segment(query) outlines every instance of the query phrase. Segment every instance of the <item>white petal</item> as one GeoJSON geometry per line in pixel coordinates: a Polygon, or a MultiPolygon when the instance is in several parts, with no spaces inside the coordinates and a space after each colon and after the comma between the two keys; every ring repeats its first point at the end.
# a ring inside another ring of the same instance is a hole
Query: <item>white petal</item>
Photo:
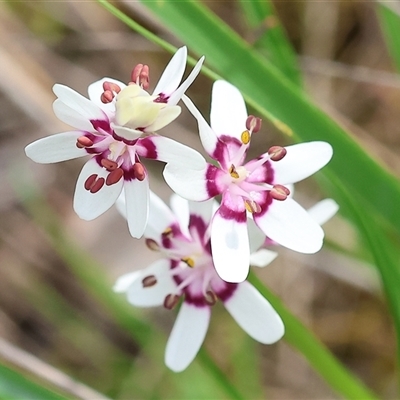
{"type": "Polygon", "coordinates": [[[323,242],[324,233],[322,229],[300,205],[291,198],[281,201],[274,200],[269,206],[266,212],[260,216],[254,213],[254,219],[257,224],[269,238],[283,246],[298,252],[311,254],[319,251],[322,246],[323,242]]]}
{"type": "Polygon", "coordinates": [[[126,213],[129,230],[132,237],[136,238],[140,238],[143,236],[148,221],[149,209],[149,180],[147,174],[143,181],[140,181],[136,179],[124,182],[126,213]]]}
{"type": "Polygon", "coordinates": [[[199,73],[205,58],[204,56],[199,59],[199,60],[187,78],[171,96],[168,100],[168,104],[172,105],[177,104],[184,94],[188,88],[192,83],[199,73]]]}
{"type": "Polygon", "coordinates": [[[245,280],[248,274],[249,268],[249,261],[250,255],[248,234],[246,222],[239,222],[234,219],[226,219],[222,217],[219,209],[213,217],[211,229],[211,241],[212,255],[215,268],[218,274],[224,281],[231,282],[241,282],[245,280]]]}
{"type": "Polygon", "coordinates": [[[339,209],[339,205],[332,199],[324,199],[313,206],[307,210],[310,216],[320,225],[322,225],[334,216],[339,209]]]}
{"type": "Polygon", "coordinates": [[[284,326],[280,317],[276,312],[271,305],[253,286],[247,282],[242,282],[234,293],[225,303],[225,307],[242,329],[254,339],[264,344],[271,344],[279,340],[284,335],[284,326]]]}
{"type": "Polygon", "coordinates": [[[159,306],[163,304],[166,296],[171,293],[175,293],[177,285],[169,273],[170,269],[170,261],[167,259],[161,259],[153,263],[148,267],[141,271],[140,279],[136,279],[130,286],[127,291],[127,296],[128,300],[132,305],[140,307],[150,307],[159,306]],[[157,283],[153,286],[147,287],[143,287],[142,280],[151,275],[155,276],[157,283]]]}
{"type": "Polygon", "coordinates": [[[53,163],[77,158],[88,154],[85,149],[76,147],[77,139],[84,134],[84,132],[78,131],[72,131],[68,132],[65,132],[49,136],[38,140],[26,146],[25,151],[26,155],[34,161],[40,163],[53,163]]]}
{"type": "Polygon", "coordinates": [[[110,116],[114,115],[115,111],[115,103],[113,102],[106,104],[101,101],[101,96],[104,91],[103,86],[103,82],[109,82],[113,83],[117,85],[122,89],[127,86],[123,83],[110,77],[105,77],[89,85],[88,90],[89,99],[98,106],[110,116]]]}
{"type": "Polygon", "coordinates": [[[197,119],[200,138],[203,146],[206,152],[212,157],[217,145],[217,136],[208,124],[202,115],[192,102],[187,96],[183,96],[182,99],[185,104],[194,117],[197,119]]]}
{"type": "Polygon", "coordinates": [[[108,119],[102,109],[94,103],[77,92],[66,86],[58,84],[53,86],[53,91],[59,99],[69,107],[74,110],[79,114],[86,117],[90,120],[103,120],[108,119]]]}
{"type": "Polygon", "coordinates": [[[113,123],[111,123],[111,127],[119,137],[129,140],[135,140],[139,138],[143,135],[143,132],[138,130],[116,125],[113,123]]]}
{"type": "Polygon", "coordinates": [[[259,249],[264,243],[266,238],[266,235],[262,231],[256,224],[253,219],[251,215],[249,215],[247,219],[247,223],[249,239],[250,251],[252,253],[259,249]]]}
{"type": "Polygon", "coordinates": [[[250,256],[250,265],[262,268],[270,264],[278,255],[277,253],[266,249],[261,249],[256,252],[252,253],[250,256]]]}
{"type": "Polygon", "coordinates": [[[247,112],[244,100],[240,92],[236,87],[225,81],[219,80],[214,83],[212,91],[211,113],[210,115],[211,127],[218,136],[227,135],[234,137],[241,141],[241,134],[246,128],[247,112]]]}
{"type": "Polygon", "coordinates": [[[87,162],[82,169],[78,178],[74,198],[74,209],[80,218],[87,220],[93,220],[109,209],[116,201],[123,187],[123,178],[118,183],[109,186],[105,185],[96,193],[94,194],[86,190],[84,187],[85,182],[90,175],[95,174],[106,179],[108,173],[104,168],[100,167],[96,160],[93,158],[87,162]]]}
{"type": "Polygon", "coordinates": [[[68,106],[63,102],[59,99],[56,99],[53,103],[53,110],[58,119],[65,123],[74,127],[80,130],[92,132],[94,131],[93,125],[91,123],[88,117],[77,113],[75,110],[68,106]]]}
{"type": "Polygon", "coordinates": [[[119,277],[113,287],[113,290],[118,293],[122,293],[127,291],[132,284],[142,275],[142,271],[135,271],[130,273],[122,275],[123,276],[119,277]]]}
{"type": "Polygon", "coordinates": [[[158,115],[156,119],[152,124],[148,125],[145,129],[146,132],[150,132],[152,133],[157,131],[163,128],[167,125],[171,123],[173,121],[180,115],[181,111],[181,107],[179,106],[174,105],[172,106],[167,106],[159,111],[158,115]]]}
{"type": "Polygon", "coordinates": [[[281,160],[276,162],[271,162],[274,173],[274,182],[272,183],[281,184],[294,183],[303,180],[316,172],[326,165],[331,159],[333,152],[332,146],[329,143],[318,141],[298,144],[286,147],[287,153],[285,157],[281,160]]]}
{"type": "Polygon", "coordinates": [[[124,190],[122,190],[115,204],[118,211],[125,220],[127,219],[126,210],[126,205],[125,194],[124,190]]]}
{"type": "Polygon", "coordinates": [[[181,196],[189,200],[196,201],[203,201],[210,198],[207,189],[206,171],[208,167],[207,166],[202,170],[186,168],[179,165],[167,164],[164,169],[163,174],[165,180],[172,190],[181,196]]]}
{"type": "Polygon", "coordinates": [[[209,307],[197,307],[183,302],[167,343],[165,357],[165,363],[170,369],[176,372],[182,371],[188,367],[197,354],[203,342],[207,332],[211,313],[209,307]]]}
{"type": "Polygon", "coordinates": [[[161,235],[167,227],[169,227],[178,222],[175,216],[161,198],[158,197],[154,192],[150,191],[149,214],[149,218],[145,233],[145,238],[151,238],[155,240],[159,240],[161,235]]]}
{"type": "Polygon", "coordinates": [[[177,88],[182,79],[183,75],[186,65],[187,54],[187,50],[186,46],[182,46],[184,47],[179,48],[170,61],[166,67],[153,93],[155,95],[162,93],[168,96],[172,94],[177,88]]]}
{"type": "Polygon", "coordinates": [[[178,221],[181,232],[187,237],[191,237],[190,236],[188,228],[189,224],[189,204],[187,200],[176,194],[173,194],[170,199],[171,209],[178,221]]]}
{"type": "Polygon", "coordinates": [[[155,146],[157,155],[156,159],[164,162],[173,164],[185,168],[202,169],[206,166],[206,162],[203,156],[195,150],[172,139],[161,136],[151,136],[146,139],[150,140],[155,146]]]}
{"type": "Polygon", "coordinates": [[[189,202],[189,205],[190,215],[196,215],[200,217],[204,222],[207,227],[210,223],[216,210],[218,209],[219,205],[214,199],[204,201],[200,202],[192,202],[194,201],[189,202]]]}

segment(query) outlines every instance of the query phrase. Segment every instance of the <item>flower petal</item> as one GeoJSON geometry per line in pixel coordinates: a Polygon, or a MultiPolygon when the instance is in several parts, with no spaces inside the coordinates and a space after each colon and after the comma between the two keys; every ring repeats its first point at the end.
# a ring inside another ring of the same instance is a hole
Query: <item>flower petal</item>
{"type": "Polygon", "coordinates": [[[126,292],[133,283],[138,279],[139,279],[143,272],[139,271],[135,271],[130,273],[122,275],[123,276],[119,277],[113,287],[114,292],[121,293],[126,292]]]}
{"type": "Polygon", "coordinates": [[[188,88],[192,83],[199,73],[205,58],[204,56],[199,59],[199,60],[189,75],[183,83],[178,87],[176,91],[172,93],[172,94],[168,100],[168,104],[173,105],[177,104],[180,100],[188,88]]]}
{"type": "Polygon", "coordinates": [[[214,199],[211,199],[207,201],[197,202],[190,201],[189,204],[190,215],[196,215],[200,217],[204,222],[207,227],[210,223],[216,210],[218,209],[219,205],[214,199]]]}
{"type": "Polygon", "coordinates": [[[106,104],[101,101],[101,96],[104,92],[103,83],[106,82],[110,82],[115,84],[119,86],[122,91],[126,86],[125,84],[117,80],[107,77],[103,78],[89,85],[88,90],[89,99],[103,110],[109,116],[113,116],[115,112],[115,102],[108,103],[106,104]]]}
{"type": "Polygon", "coordinates": [[[86,132],[78,131],[70,131],[49,136],[38,140],[26,146],[25,151],[26,155],[34,161],[40,163],[53,163],[77,158],[88,154],[84,148],[78,148],[76,145],[77,139],[82,136],[86,132]]]}
{"type": "Polygon", "coordinates": [[[111,123],[111,127],[118,136],[125,139],[133,141],[139,138],[143,135],[143,132],[138,130],[121,126],[111,123]]]}
{"type": "Polygon", "coordinates": [[[252,215],[249,215],[247,219],[248,235],[249,236],[250,252],[252,253],[259,249],[264,243],[266,237],[264,233],[256,224],[253,219],[252,215]]]}
{"type": "Polygon", "coordinates": [[[143,236],[148,221],[149,209],[149,180],[147,174],[142,182],[136,179],[130,180],[125,180],[124,185],[126,205],[126,213],[129,230],[132,237],[136,238],[140,238],[143,236]]]}
{"type": "Polygon", "coordinates": [[[200,139],[205,150],[208,154],[212,157],[217,146],[218,137],[208,124],[202,115],[192,102],[187,96],[183,96],[182,99],[185,104],[189,110],[196,119],[198,123],[198,127],[199,131],[200,139]]]}
{"type": "Polygon", "coordinates": [[[206,171],[209,169],[207,164],[204,169],[194,169],[186,168],[180,165],[168,164],[164,167],[163,175],[165,180],[172,190],[181,196],[189,200],[196,201],[203,201],[209,199],[211,196],[207,189],[206,171]]]}
{"type": "Polygon", "coordinates": [[[295,183],[304,179],[315,173],[329,162],[332,156],[333,152],[332,146],[328,143],[320,141],[312,141],[314,142],[302,143],[286,147],[287,153],[285,157],[279,161],[271,163],[274,173],[273,183],[284,185],[288,183],[295,183]]]}
{"type": "Polygon", "coordinates": [[[203,342],[207,332],[211,313],[209,307],[199,307],[183,302],[167,343],[165,357],[165,363],[170,369],[176,372],[182,371],[188,367],[197,354],[203,342]]]}
{"type": "Polygon", "coordinates": [[[145,238],[151,238],[157,241],[159,240],[162,233],[169,227],[178,222],[175,216],[161,198],[157,196],[154,192],[150,191],[149,212],[149,217],[147,226],[145,232],[145,238]]]}
{"type": "Polygon", "coordinates": [[[252,253],[250,256],[250,265],[262,268],[270,264],[278,255],[278,253],[265,249],[261,249],[256,252],[252,253]]]}
{"type": "Polygon", "coordinates": [[[53,91],[59,99],[69,107],[80,115],[84,116],[90,120],[108,120],[106,115],[101,108],[91,101],[72,89],[64,85],[56,84],[53,87],[53,91]]]}
{"type": "Polygon", "coordinates": [[[144,270],[142,270],[140,278],[135,280],[130,286],[127,291],[127,296],[128,300],[132,305],[140,307],[150,307],[159,306],[163,304],[166,296],[171,293],[175,293],[177,285],[169,273],[170,269],[170,261],[167,259],[162,259],[156,261],[144,270]],[[143,287],[142,280],[148,276],[154,276],[157,281],[155,285],[147,287],[143,287]]]}
{"type": "Polygon", "coordinates": [[[179,106],[174,105],[170,106],[167,106],[159,111],[158,115],[154,122],[145,128],[145,132],[153,133],[163,128],[167,125],[171,123],[173,121],[179,116],[181,112],[181,107],[179,106]]]}
{"type": "Polygon", "coordinates": [[[173,164],[185,168],[197,169],[198,170],[203,168],[206,166],[206,162],[203,156],[195,150],[172,139],[161,136],[150,136],[140,141],[141,145],[146,146],[146,142],[150,142],[155,148],[154,156],[148,155],[148,158],[153,158],[164,162],[173,164]]]}
{"type": "Polygon", "coordinates": [[[332,199],[324,199],[313,206],[307,210],[310,216],[320,225],[322,225],[334,216],[338,210],[340,206],[332,199]]]}
{"type": "Polygon", "coordinates": [[[271,344],[279,340],[284,335],[284,326],[280,317],[276,312],[271,305],[253,286],[247,282],[242,282],[238,287],[231,297],[224,303],[226,308],[241,328],[254,339],[264,344],[271,344]]]}
{"type": "Polygon", "coordinates": [[[241,135],[246,128],[247,112],[244,100],[240,92],[236,87],[225,81],[219,80],[214,83],[212,91],[211,113],[210,115],[211,127],[218,136],[226,135],[237,138],[241,142],[241,135]]]}
{"type": "Polygon", "coordinates": [[[264,214],[254,214],[254,219],[256,223],[269,238],[283,246],[298,252],[311,254],[319,251],[322,246],[323,242],[324,233],[322,229],[312,218],[297,202],[290,198],[283,201],[273,200],[264,214]]]}
{"type": "Polygon", "coordinates": [[[93,132],[94,130],[93,126],[88,117],[77,113],[75,110],[68,106],[63,102],[59,99],[56,99],[53,103],[53,110],[58,119],[65,123],[74,127],[80,130],[86,131],[93,132]]]}
{"type": "Polygon", "coordinates": [[[93,220],[109,209],[116,201],[123,187],[123,179],[111,186],[104,185],[97,193],[92,193],[84,188],[84,184],[89,177],[94,174],[98,175],[98,177],[106,179],[109,173],[109,172],[100,166],[94,157],[84,165],[78,178],[75,191],[74,200],[74,209],[80,218],[87,220],[93,220]]]}
{"type": "Polygon", "coordinates": [[[179,223],[180,230],[186,237],[190,237],[188,226],[189,226],[189,204],[187,200],[176,194],[173,194],[170,199],[171,210],[176,217],[179,223]]]}
{"type": "Polygon", "coordinates": [[[184,47],[179,48],[169,62],[164,71],[154,90],[153,95],[163,94],[169,97],[178,87],[180,82],[181,82],[186,65],[187,54],[187,50],[186,46],[182,46],[184,47]]]}
{"type": "Polygon", "coordinates": [[[231,218],[226,218],[222,205],[215,214],[212,221],[211,232],[211,241],[212,255],[215,268],[218,274],[224,281],[231,282],[241,282],[245,280],[248,274],[249,268],[249,260],[250,256],[249,243],[246,219],[246,214],[238,213],[231,218]]]}

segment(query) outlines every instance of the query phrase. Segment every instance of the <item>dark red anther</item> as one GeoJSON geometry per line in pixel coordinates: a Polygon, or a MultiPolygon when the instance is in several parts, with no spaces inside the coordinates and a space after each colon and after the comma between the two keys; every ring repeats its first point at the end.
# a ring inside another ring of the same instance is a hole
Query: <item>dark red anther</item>
{"type": "Polygon", "coordinates": [[[217,301],[217,297],[215,293],[211,290],[208,290],[205,294],[205,300],[207,304],[211,306],[215,304],[217,301]]]}
{"type": "Polygon", "coordinates": [[[103,88],[104,92],[102,93],[100,98],[103,103],[107,104],[112,102],[114,98],[116,93],[118,94],[121,90],[121,88],[115,83],[107,81],[103,82],[103,88]]]}
{"type": "Polygon", "coordinates": [[[278,161],[284,158],[287,152],[287,151],[284,147],[278,146],[272,146],[268,151],[269,156],[270,154],[270,159],[274,161],[278,161]]]}
{"type": "Polygon", "coordinates": [[[133,165],[133,169],[134,175],[139,181],[143,181],[145,178],[145,170],[143,166],[140,162],[137,162],[133,165]]]}
{"type": "Polygon", "coordinates": [[[250,131],[252,133],[256,133],[260,131],[262,122],[262,119],[254,116],[253,115],[249,115],[246,121],[246,129],[250,131]]]}
{"type": "Polygon", "coordinates": [[[118,168],[118,164],[114,161],[108,159],[102,158],[100,162],[103,167],[108,171],[112,171],[118,168]]]}
{"type": "Polygon", "coordinates": [[[76,146],[79,148],[83,148],[90,147],[93,145],[93,141],[87,137],[86,136],[82,136],[77,139],[76,146]]]}
{"type": "Polygon", "coordinates": [[[120,86],[117,84],[112,82],[106,81],[104,82],[103,83],[103,87],[104,91],[110,91],[118,94],[121,90],[120,86]]]}
{"type": "Polygon", "coordinates": [[[143,89],[147,90],[149,86],[149,68],[147,65],[139,64],[134,67],[134,68],[131,74],[131,81],[136,84],[140,85],[143,89]]]}
{"type": "Polygon", "coordinates": [[[287,187],[277,184],[279,185],[274,185],[270,192],[271,196],[276,200],[282,201],[286,199],[290,193],[290,191],[287,187]]]}
{"type": "Polygon", "coordinates": [[[89,191],[95,182],[97,180],[98,176],[97,174],[91,174],[86,180],[84,184],[85,189],[89,191]]]}
{"type": "Polygon", "coordinates": [[[151,275],[144,278],[143,277],[142,284],[144,288],[151,287],[157,284],[157,280],[155,276],[153,275],[151,275]]]}
{"type": "Polygon", "coordinates": [[[106,179],[106,185],[109,186],[115,184],[120,181],[120,180],[124,175],[124,171],[120,168],[118,168],[110,172],[106,179]]]}
{"type": "Polygon", "coordinates": [[[179,296],[175,294],[170,294],[166,296],[164,302],[164,307],[170,310],[172,310],[178,303],[179,302],[180,296],[179,296]]]}
{"type": "Polygon", "coordinates": [[[90,188],[90,192],[93,194],[97,193],[104,185],[105,181],[105,179],[101,177],[99,177],[90,188]]]}

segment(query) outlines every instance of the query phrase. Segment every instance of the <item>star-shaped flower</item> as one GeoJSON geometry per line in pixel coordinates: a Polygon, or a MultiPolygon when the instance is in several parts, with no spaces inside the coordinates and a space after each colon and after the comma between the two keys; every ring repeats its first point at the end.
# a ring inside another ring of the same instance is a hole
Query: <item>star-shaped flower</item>
{"type": "MultiPolygon", "coordinates": [[[[147,247],[160,252],[162,258],[142,270],[127,274],[119,278],[114,288],[118,292],[126,292],[128,301],[135,306],[147,307],[164,305],[166,309],[172,309],[182,300],[182,304],[167,344],[165,356],[166,365],[175,372],[183,371],[194,359],[204,340],[209,324],[212,307],[219,299],[239,325],[254,339],[265,344],[274,343],[284,335],[284,327],[282,321],[268,301],[248,282],[236,283],[227,283],[218,276],[214,268],[211,251],[209,223],[217,205],[214,201],[198,202],[189,202],[176,195],[173,195],[171,204],[173,212],[151,191],[150,200],[150,218],[145,234],[147,247]]],[[[276,253],[263,249],[254,254],[254,264],[263,266],[269,263],[276,257],[276,253]]],[[[251,244],[251,250],[256,250],[261,242],[251,244]]],[[[125,206],[121,205],[121,212],[125,214],[125,206]]]]}
{"type": "Polygon", "coordinates": [[[217,161],[218,165],[208,164],[202,169],[180,169],[173,165],[167,165],[164,171],[165,180],[176,193],[190,200],[203,201],[222,194],[222,203],[213,218],[211,232],[211,243],[214,263],[217,271],[221,278],[229,282],[240,282],[246,279],[249,268],[249,247],[247,223],[248,214],[252,214],[254,221],[267,237],[281,245],[301,253],[315,253],[322,247],[324,233],[322,229],[298,203],[291,198],[288,186],[311,175],[328,163],[332,156],[332,147],[327,143],[318,141],[284,147],[274,146],[256,159],[246,162],[245,158],[250,144],[251,135],[260,129],[261,120],[252,116],[248,116],[244,100],[237,88],[224,81],[216,81],[213,87],[210,126],[187,96],[182,99],[197,120],[201,139],[204,148],[211,158],[217,161]]]}
{"type": "Polygon", "coordinates": [[[198,74],[204,58],[201,58],[186,80],[180,85],[186,64],[187,52],[186,47],[182,47],[175,54],[167,66],[152,95],[146,91],[149,85],[149,68],[145,65],[139,64],[134,68],[129,86],[110,78],[105,78],[90,85],[88,89],[89,95],[88,99],[66,86],[57,84],[52,88],[57,97],[53,105],[54,111],[60,120],[74,127],[76,129],[40,139],[28,145],[25,150],[28,157],[39,163],[53,163],[90,155],[90,159],[84,166],[78,178],[74,198],[74,209],[82,219],[91,220],[108,210],[116,201],[124,187],[127,200],[127,219],[131,236],[142,237],[148,218],[149,181],[146,169],[141,160],[146,158],[158,160],[186,168],[189,164],[196,169],[204,166],[204,158],[194,150],[171,139],[159,135],[155,132],[171,122],[180,114],[181,108],[177,104],[186,90],[198,74]]]}

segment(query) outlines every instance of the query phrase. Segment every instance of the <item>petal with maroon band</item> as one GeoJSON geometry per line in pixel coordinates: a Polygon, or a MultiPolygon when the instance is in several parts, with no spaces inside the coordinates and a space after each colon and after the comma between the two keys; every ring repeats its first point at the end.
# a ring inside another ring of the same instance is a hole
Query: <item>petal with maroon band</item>
{"type": "Polygon", "coordinates": [[[284,334],[284,326],[280,317],[267,300],[248,282],[242,282],[237,289],[231,298],[224,302],[226,308],[242,329],[254,339],[264,344],[271,344],[281,339],[284,334]]]}
{"type": "Polygon", "coordinates": [[[224,281],[231,282],[241,282],[245,280],[248,274],[249,268],[249,260],[250,254],[249,243],[246,219],[246,214],[244,211],[240,213],[229,210],[222,205],[213,217],[211,232],[211,245],[214,265],[218,274],[224,281]]]}
{"type": "Polygon", "coordinates": [[[87,220],[93,220],[109,209],[114,204],[122,190],[123,184],[123,179],[121,179],[115,184],[109,186],[105,184],[109,172],[99,165],[95,158],[91,158],[83,167],[77,181],[74,198],[74,209],[80,218],[87,220]],[[91,191],[87,189],[88,183],[92,183],[91,187],[97,189],[96,182],[103,182],[103,185],[97,191],[93,190],[91,191]],[[89,181],[92,177],[94,177],[93,183],[89,181]]]}
{"type": "Polygon", "coordinates": [[[273,200],[268,206],[266,211],[258,214],[254,214],[254,219],[256,223],[265,234],[271,239],[281,245],[297,252],[311,254],[319,251],[322,246],[324,233],[320,226],[297,202],[290,198],[288,198],[284,201],[273,200]]]}

